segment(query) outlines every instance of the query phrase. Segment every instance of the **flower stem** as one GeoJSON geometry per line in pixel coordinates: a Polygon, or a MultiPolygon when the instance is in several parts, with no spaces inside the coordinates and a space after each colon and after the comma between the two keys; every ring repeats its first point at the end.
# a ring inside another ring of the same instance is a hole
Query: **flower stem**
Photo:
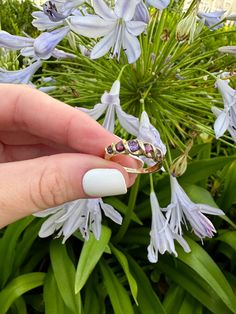
{"type": "Polygon", "coordinates": [[[129,198],[128,207],[122,224],[118,232],[114,237],[113,239],[113,243],[117,243],[121,241],[121,240],[124,236],[129,226],[136,202],[137,197],[139,189],[140,178],[140,174],[137,178],[135,183],[131,189],[130,195],[129,198]]]}

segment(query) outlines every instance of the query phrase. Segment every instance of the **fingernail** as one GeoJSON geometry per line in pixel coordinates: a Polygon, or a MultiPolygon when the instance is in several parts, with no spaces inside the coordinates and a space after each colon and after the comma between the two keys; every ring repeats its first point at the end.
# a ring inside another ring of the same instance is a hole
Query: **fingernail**
{"type": "Polygon", "coordinates": [[[83,188],[85,193],[90,196],[97,196],[99,197],[116,195],[123,194],[125,194],[127,191],[126,183],[124,178],[122,174],[119,170],[115,169],[93,169],[86,172],[84,176],[82,182],[83,188]]]}

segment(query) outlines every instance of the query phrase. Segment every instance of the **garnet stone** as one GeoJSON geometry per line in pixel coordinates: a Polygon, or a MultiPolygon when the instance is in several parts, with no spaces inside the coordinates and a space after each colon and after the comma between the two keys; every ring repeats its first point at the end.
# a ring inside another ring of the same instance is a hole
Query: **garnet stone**
{"type": "Polygon", "coordinates": [[[117,152],[121,152],[125,150],[125,149],[124,145],[122,141],[118,142],[115,146],[115,147],[117,151],[117,152]]]}
{"type": "Polygon", "coordinates": [[[140,149],[140,147],[137,141],[135,140],[130,140],[129,142],[128,140],[128,145],[130,149],[131,152],[135,152],[140,149]]]}
{"type": "Polygon", "coordinates": [[[146,154],[147,153],[152,153],[153,152],[153,148],[152,145],[148,144],[144,144],[146,154]]]}
{"type": "Polygon", "coordinates": [[[107,147],[107,152],[108,154],[112,154],[113,152],[112,146],[111,145],[107,147]]]}

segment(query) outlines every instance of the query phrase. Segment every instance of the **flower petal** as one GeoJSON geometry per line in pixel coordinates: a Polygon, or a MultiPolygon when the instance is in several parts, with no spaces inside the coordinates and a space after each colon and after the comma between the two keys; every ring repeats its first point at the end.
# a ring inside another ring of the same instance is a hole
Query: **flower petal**
{"type": "Polygon", "coordinates": [[[126,28],[129,33],[135,36],[137,36],[141,34],[145,29],[146,28],[146,24],[144,22],[140,21],[130,21],[126,22],[126,28]]]}
{"type": "Polygon", "coordinates": [[[229,125],[229,116],[228,111],[224,110],[223,109],[217,118],[214,124],[214,127],[215,135],[217,139],[223,135],[227,129],[229,125]]]}
{"type": "Polygon", "coordinates": [[[91,38],[95,38],[102,37],[110,33],[115,26],[116,24],[114,21],[110,20],[105,20],[95,15],[91,15],[87,16],[74,16],[69,19],[68,18],[70,28],[75,32],[80,35],[82,35],[91,38]]]}
{"type": "Polygon", "coordinates": [[[102,125],[105,129],[112,133],[114,133],[115,119],[115,108],[113,104],[109,104],[111,105],[108,105],[107,111],[102,125]]]}
{"type": "Polygon", "coordinates": [[[128,21],[132,19],[134,15],[136,7],[136,6],[139,2],[139,0],[117,0],[115,5],[115,9],[114,10],[116,14],[119,18],[123,18],[126,21],[128,21]]]}
{"type": "Polygon", "coordinates": [[[99,103],[100,104],[96,104],[92,109],[90,109],[79,107],[75,107],[78,109],[86,113],[95,120],[97,120],[105,111],[107,107],[107,104],[99,103]]]}
{"type": "Polygon", "coordinates": [[[44,12],[40,11],[36,11],[32,13],[32,15],[34,18],[33,22],[32,20],[32,25],[37,28],[37,29],[41,31],[50,30],[55,28],[64,24],[64,21],[60,21],[56,22],[51,21],[48,16],[45,15],[44,12]]]}
{"type": "Polygon", "coordinates": [[[112,9],[108,7],[106,3],[102,0],[94,0],[93,2],[93,6],[95,13],[101,17],[106,20],[116,20],[117,18],[112,9]]]}
{"type": "Polygon", "coordinates": [[[100,204],[103,211],[105,215],[106,216],[108,217],[113,221],[118,224],[122,224],[122,221],[123,219],[119,212],[115,210],[112,206],[103,202],[101,198],[100,200],[100,204]]]}
{"type": "Polygon", "coordinates": [[[51,57],[52,53],[52,52],[57,44],[66,36],[70,29],[66,26],[67,27],[60,28],[55,30],[51,32],[45,32],[40,35],[35,39],[34,44],[35,54],[42,59],[47,59],[51,57]]]}
{"type": "Polygon", "coordinates": [[[116,107],[116,112],[119,122],[123,129],[127,131],[129,133],[135,136],[137,136],[139,127],[139,119],[132,115],[128,114],[125,112],[123,110],[121,106],[117,104],[116,107]]]}
{"type": "Polygon", "coordinates": [[[145,5],[143,1],[141,1],[136,7],[136,8],[133,20],[137,21],[141,21],[147,24],[148,24],[150,18],[149,16],[149,12],[146,5],[145,5]]]}
{"type": "Polygon", "coordinates": [[[116,32],[112,31],[108,34],[102,39],[98,42],[92,50],[90,56],[91,59],[96,59],[101,57],[105,55],[110,49],[114,44],[115,40],[115,33],[116,32]]]}
{"type": "Polygon", "coordinates": [[[7,32],[3,31],[0,31],[0,47],[15,50],[21,49],[26,47],[30,47],[33,45],[34,39],[25,37],[12,35],[7,32]]]}
{"type": "Polygon", "coordinates": [[[160,10],[163,10],[164,9],[169,5],[170,1],[171,0],[147,0],[148,4],[160,10]]]}
{"type": "Polygon", "coordinates": [[[124,32],[122,45],[125,52],[127,56],[129,64],[130,63],[134,63],[139,57],[141,53],[140,43],[139,42],[137,38],[131,34],[125,29],[124,32]]]}

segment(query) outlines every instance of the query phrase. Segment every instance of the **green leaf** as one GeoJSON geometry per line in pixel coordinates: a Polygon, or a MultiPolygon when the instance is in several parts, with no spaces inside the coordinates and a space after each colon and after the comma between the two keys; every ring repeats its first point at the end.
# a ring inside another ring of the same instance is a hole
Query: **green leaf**
{"type": "Polygon", "coordinates": [[[236,298],[229,284],[221,271],[208,254],[196,243],[192,240],[188,238],[188,242],[191,248],[191,253],[186,254],[179,246],[177,247],[178,257],[173,267],[170,260],[167,256],[163,256],[162,260],[158,263],[157,267],[160,267],[167,275],[169,277],[178,284],[210,310],[216,314],[227,313],[234,313],[236,306],[236,298]]]}
{"type": "Polygon", "coordinates": [[[111,231],[108,227],[102,226],[101,235],[99,240],[96,240],[92,234],[90,234],[90,236],[89,240],[84,242],[83,246],[78,263],[75,280],[75,293],[78,293],[83,287],[91,273],[101,257],[105,250],[107,245],[109,242],[111,235],[111,231]]]}
{"type": "Polygon", "coordinates": [[[33,289],[42,285],[45,277],[45,273],[35,272],[36,273],[31,273],[22,275],[12,280],[0,293],[0,314],[5,314],[16,299],[23,294],[33,289]]]}
{"type": "Polygon", "coordinates": [[[220,203],[225,209],[229,209],[233,203],[236,203],[236,196],[235,192],[236,182],[236,174],[235,176],[236,170],[236,160],[235,160],[228,166],[226,171],[223,171],[222,176],[224,177],[222,177],[224,184],[224,188],[220,199],[220,203]]]}
{"type": "Polygon", "coordinates": [[[163,302],[163,307],[164,307],[167,314],[178,313],[179,313],[180,308],[182,303],[184,299],[185,294],[185,290],[179,286],[177,285],[172,285],[168,290],[167,294],[166,292],[165,298],[163,302]]]}
{"type": "Polygon", "coordinates": [[[27,309],[25,301],[23,297],[18,297],[12,305],[11,308],[12,313],[15,314],[27,314],[27,309]]]}
{"type": "Polygon", "coordinates": [[[100,293],[101,291],[101,284],[98,285],[98,283],[95,278],[95,281],[94,278],[94,274],[92,275],[86,283],[85,288],[84,308],[84,314],[91,314],[104,313],[103,307],[105,302],[105,298],[103,298],[97,293],[97,289],[100,293]]]}
{"type": "Polygon", "coordinates": [[[215,157],[215,158],[199,160],[189,163],[188,167],[184,175],[180,178],[180,182],[187,182],[194,183],[200,181],[204,180],[203,179],[208,177],[213,174],[218,170],[223,168],[226,164],[235,160],[236,156],[234,154],[233,156],[221,157],[215,157]]]}
{"type": "Polygon", "coordinates": [[[50,269],[45,278],[44,288],[43,299],[44,297],[45,307],[45,314],[50,314],[54,313],[59,314],[66,314],[73,313],[66,306],[61,296],[53,273],[51,269],[50,269]]]}
{"type": "Polygon", "coordinates": [[[124,312],[127,314],[132,314],[134,313],[130,299],[128,293],[117,278],[116,276],[111,269],[103,259],[99,262],[99,265],[102,273],[104,284],[108,294],[115,314],[124,314],[124,312]]]}
{"type": "Polygon", "coordinates": [[[138,309],[140,309],[141,313],[156,314],[164,314],[166,313],[164,308],[161,303],[157,295],[153,289],[149,280],[142,268],[140,267],[136,261],[129,256],[128,255],[128,259],[131,269],[132,269],[132,273],[137,283],[138,287],[138,294],[137,299],[139,304],[138,309]]]}
{"type": "Polygon", "coordinates": [[[137,305],[138,305],[137,298],[138,289],[137,284],[135,280],[130,271],[128,261],[125,255],[120,251],[112,245],[110,243],[110,246],[114,255],[115,255],[121,266],[127,278],[130,288],[132,295],[136,304],[137,305]]]}
{"type": "Polygon", "coordinates": [[[17,243],[22,233],[27,227],[35,218],[31,216],[30,216],[14,223],[8,226],[5,231],[3,236],[0,240],[0,266],[1,272],[0,281],[1,287],[5,287],[4,286],[9,278],[10,275],[12,275],[13,265],[16,258],[16,251],[17,243]]]}
{"type": "Polygon", "coordinates": [[[234,295],[231,287],[227,281],[224,275],[218,267],[217,265],[201,246],[200,246],[195,242],[188,237],[188,243],[190,244],[192,252],[188,254],[184,253],[182,249],[178,249],[178,259],[179,259],[186,264],[196,272],[201,278],[205,280],[215,293],[218,296],[228,309],[234,311],[236,308],[236,296],[234,295]]]}
{"type": "Polygon", "coordinates": [[[223,233],[222,234],[215,238],[215,240],[218,240],[226,243],[227,244],[236,252],[236,231],[227,231],[223,233]]]}
{"type": "Polygon", "coordinates": [[[213,207],[218,208],[218,207],[213,198],[211,194],[206,189],[196,185],[190,184],[187,185],[183,184],[184,189],[192,201],[196,203],[206,204],[213,207]]]}
{"type": "Polygon", "coordinates": [[[60,240],[52,240],[50,247],[50,255],[52,266],[53,271],[58,288],[59,291],[63,300],[66,305],[73,313],[80,314],[82,310],[81,309],[81,301],[80,294],[75,294],[74,290],[75,278],[75,269],[74,265],[68,255],[66,248],[66,246],[61,244],[60,240]]]}

